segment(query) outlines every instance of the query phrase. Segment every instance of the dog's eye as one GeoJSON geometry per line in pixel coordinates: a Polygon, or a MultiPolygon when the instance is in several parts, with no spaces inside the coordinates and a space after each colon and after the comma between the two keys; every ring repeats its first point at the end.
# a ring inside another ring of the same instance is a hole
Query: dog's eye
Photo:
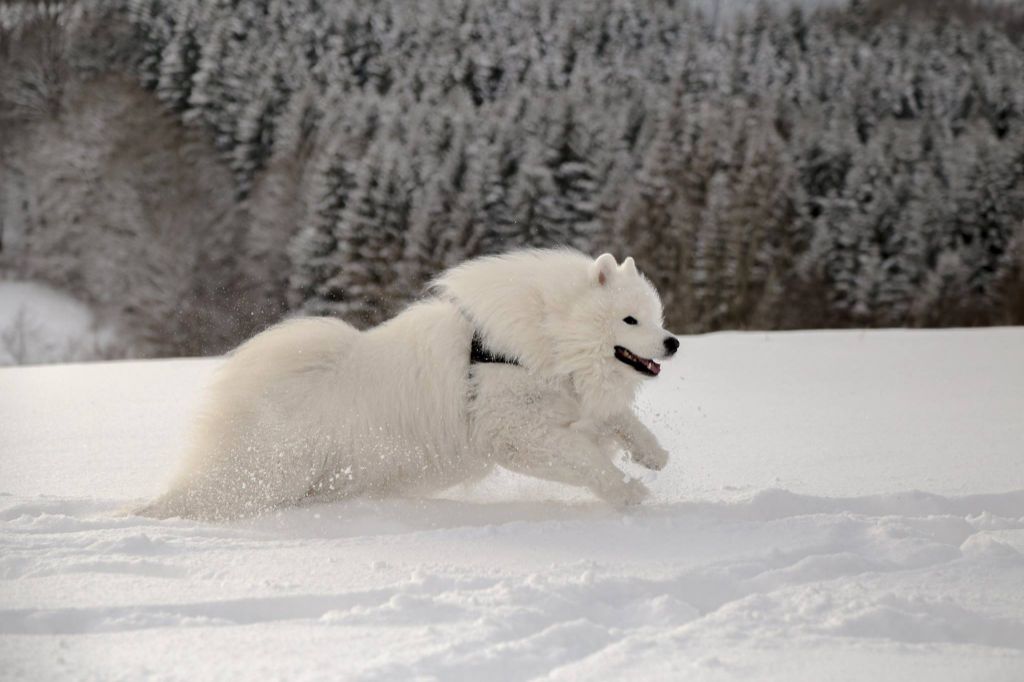
{"type": "Polygon", "coordinates": [[[638,322],[635,317],[630,316],[626,316],[623,320],[626,324],[632,325],[636,325],[639,323],[638,322]]]}

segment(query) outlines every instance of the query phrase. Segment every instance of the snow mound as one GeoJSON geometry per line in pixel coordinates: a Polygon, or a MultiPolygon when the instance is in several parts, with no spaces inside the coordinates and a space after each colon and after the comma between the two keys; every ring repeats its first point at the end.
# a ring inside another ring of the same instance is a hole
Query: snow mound
{"type": "Polygon", "coordinates": [[[83,303],[64,293],[40,283],[0,281],[0,366],[91,360],[111,356],[116,338],[113,328],[107,325],[100,325],[92,311],[83,303]]]}
{"type": "Polygon", "coordinates": [[[528,679],[541,674],[560,679],[676,677],[683,670],[698,678],[796,679],[802,665],[815,680],[829,671],[828,651],[860,672],[886,658],[894,665],[881,679],[905,679],[921,666],[946,662],[935,679],[1017,679],[1024,657],[1024,516],[1001,516],[1021,511],[1024,493],[952,498],[929,495],[926,512],[916,494],[843,499],[794,497],[776,490],[747,501],[662,505],[621,514],[595,504],[481,504],[443,500],[399,500],[310,506],[227,527],[120,516],[114,501],[6,500],[0,508],[4,552],[0,572],[5,587],[0,615],[1,654],[15,670],[64,677],[102,677],[117,669],[134,678],[152,670],[173,671],[177,679],[247,676],[268,666],[295,679],[528,679]]]}

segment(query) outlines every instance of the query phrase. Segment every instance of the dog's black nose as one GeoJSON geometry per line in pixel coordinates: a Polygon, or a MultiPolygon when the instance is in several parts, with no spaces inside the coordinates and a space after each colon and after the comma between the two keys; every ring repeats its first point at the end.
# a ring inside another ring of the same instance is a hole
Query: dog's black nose
{"type": "Polygon", "coordinates": [[[674,355],[678,349],[680,344],[677,338],[670,336],[665,338],[664,343],[668,355],[674,355]]]}

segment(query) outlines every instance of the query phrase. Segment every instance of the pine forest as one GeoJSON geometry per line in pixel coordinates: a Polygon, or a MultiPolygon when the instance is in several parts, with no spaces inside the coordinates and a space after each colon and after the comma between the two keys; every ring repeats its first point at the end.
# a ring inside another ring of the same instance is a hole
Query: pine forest
{"type": "Polygon", "coordinates": [[[517,247],[567,245],[594,254],[631,255],[662,293],[669,327],[681,333],[734,329],[1023,324],[1024,313],[1024,23],[1012,7],[967,2],[707,3],[666,0],[103,0],[0,4],[0,277],[45,281],[89,303],[125,331],[125,354],[139,356],[217,354],[286,315],[337,315],[363,328],[379,323],[422,294],[432,275],[465,259],[517,247]]]}

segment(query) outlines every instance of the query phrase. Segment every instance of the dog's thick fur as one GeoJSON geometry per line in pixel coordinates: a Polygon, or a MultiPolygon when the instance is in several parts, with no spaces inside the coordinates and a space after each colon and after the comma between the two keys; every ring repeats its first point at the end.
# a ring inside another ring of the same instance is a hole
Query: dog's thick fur
{"type": "Polygon", "coordinates": [[[664,467],[668,455],[633,412],[634,395],[643,377],[639,370],[616,357],[616,345],[648,359],[674,353],[674,339],[662,327],[662,308],[656,292],[628,258],[620,267],[608,253],[595,260],[572,250],[528,250],[470,261],[441,275],[433,284],[431,297],[414,304],[390,321],[363,333],[337,319],[311,318],[289,320],[258,335],[235,350],[217,375],[181,473],[166,494],[139,512],[158,517],[178,516],[217,520],[256,514],[318,494],[342,498],[359,495],[428,494],[484,475],[494,466],[586,488],[617,506],[641,502],[647,491],[639,481],[627,481],[612,459],[621,448],[650,470],[664,467]],[[518,360],[518,364],[470,363],[470,344],[475,331],[490,352],[518,360]]]}

